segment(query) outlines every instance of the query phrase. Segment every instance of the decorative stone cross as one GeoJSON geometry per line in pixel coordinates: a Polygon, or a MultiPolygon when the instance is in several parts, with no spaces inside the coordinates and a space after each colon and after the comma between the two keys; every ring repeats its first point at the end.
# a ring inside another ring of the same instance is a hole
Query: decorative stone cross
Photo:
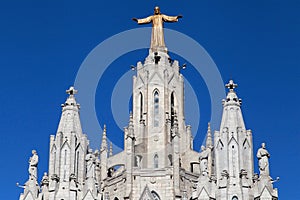
{"type": "Polygon", "coordinates": [[[238,87],[239,86],[232,81],[234,80],[230,80],[228,84],[224,85],[231,91],[235,90],[234,89],[238,87]]]}
{"type": "Polygon", "coordinates": [[[70,95],[78,94],[76,93],[79,91],[75,90],[75,89],[72,85],[67,91],[66,89],[66,93],[70,95]]]}

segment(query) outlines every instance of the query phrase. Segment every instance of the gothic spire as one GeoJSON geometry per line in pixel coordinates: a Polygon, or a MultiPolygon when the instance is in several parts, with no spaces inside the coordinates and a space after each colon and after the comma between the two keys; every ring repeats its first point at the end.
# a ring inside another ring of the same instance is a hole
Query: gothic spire
{"type": "Polygon", "coordinates": [[[134,137],[134,131],[133,118],[133,114],[131,110],[130,115],[129,123],[128,130],[128,136],[132,138],[134,137]]]}
{"type": "Polygon", "coordinates": [[[109,157],[113,156],[113,145],[111,141],[110,144],[110,148],[109,153],[109,157]]]}
{"type": "Polygon", "coordinates": [[[213,143],[212,142],[211,127],[209,122],[208,125],[207,131],[206,142],[206,147],[212,147],[213,143]]]}
{"type": "Polygon", "coordinates": [[[62,113],[57,132],[60,132],[64,134],[69,134],[72,132],[76,132],[74,133],[82,135],[81,121],[80,123],[79,113],[80,105],[76,102],[75,95],[78,91],[72,86],[65,92],[69,95],[66,100],[64,104],[60,105],[62,106],[62,113]]]}
{"type": "Polygon", "coordinates": [[[240,108],[242,100],[238,98],[238,97],[235,91],[235,89],[238,85],[233,82],[233,80],[230,80],[228,84],[225,85],[229,90],[227,94],[226,99],[223,99],[223,108],[224,106],[223,112],[221,125],[221,129],[219,130],[223,130],[223,128],[228,128],[235,132],[236,128],[244,129],[245,131],[245,127],[243,118],[242,113],[240,108]]]}
{"type": "Polygon", "coordinates": [[[217,178],[220,179],[224,170],[227,170],[233,182],[234,181],[238,181],[240,174],[240,169],[246,170],[249,176],[252,177],[253,170],[252,165],[252,160],[251,141],[252,141],[250,132],[246,130],[240,105],[241,105],[241,101],[238,97],[236,93],[235,88],[237,88],[237,83],[236,85],[231,79],[228,84],[225,85],[229,90],[226,97],[223,101],[223,108],[222,119],[220,127],[220,130],[215,132],[214,139],[216,165],[215,166],[217,178]],[[240,159],[244,157],[248,159],[240,159]]]}
{"type": "Polygon", "coordinates": [[[102,136],[101,151],[107,150],[107,139],[106,128],[106,124],[104,124],[103,132],[102,136]]]}

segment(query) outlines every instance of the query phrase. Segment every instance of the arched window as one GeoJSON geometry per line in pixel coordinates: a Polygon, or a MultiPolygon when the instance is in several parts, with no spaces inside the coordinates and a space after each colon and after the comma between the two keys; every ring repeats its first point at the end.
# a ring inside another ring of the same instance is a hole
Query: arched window
{"type": "Polygon", "coordinates": [[[158,194],[154,191],[151,191],[151,193],[153,197],[154,200],[160,200],[160,198],[158,194]]]}
{"type": "Polygon", "coordinates": [[[233,196],[232,199],[233,200],[238,200],[238,197],[237,196],[233,196]]]}
{"type": "Polygon", "coordinates": [[[141,92],[140,93],[140,120],[143,120],[143,96],[141,92]]]}
{"type": "Polygon", "coordinates": [[[65,181],[66,178],[66,170],[67,166],[66,168],[67,164],[67,151],[65,148],[64,155],[64,176],[63,176],[65,181]]]}
{"type": "Polygon", "coordinates": [[[159,125],[159,95],[158,91],[155,91],[154,94],[154,127],[158,127],[159,125]]]}
{"type": "Polygon", "coordinates": [[[79,173],[78,175],[79,169],[79,163],[80,157],[79,156],[79,152],[78,150],[76,154],[76,158],[75,161],[76,159],[75,163],[76,161],[75,165],[76,171],[76,175],[77,181],[78,179],[79,173]]]}
{"type": "Polygon", "coordinates": [[[158,168],[158,155],[156,153],[154,156],[154,168],[158,168]]]}
{"type": "Polygon", "coordinates": [[[169,166],[173,166],[173,162],[172,155],[170,153],[168,156],[169,164],[169,166]]]}

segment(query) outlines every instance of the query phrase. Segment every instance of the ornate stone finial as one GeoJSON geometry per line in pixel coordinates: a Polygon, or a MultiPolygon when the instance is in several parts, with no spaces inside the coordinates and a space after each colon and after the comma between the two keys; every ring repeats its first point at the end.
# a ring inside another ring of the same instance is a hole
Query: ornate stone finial
{"type": "Polygon", "coordinates": [[[229,89],[229,93],[228,91],[226,99],[223,99],[222,102],[223,106],[232,105],[241,106],[242,102],[242,100],[238,98],[238,97],[235,91],[233,90],[239,86],[232,81],[234,80],[230,80],[228,84],[224,85],[229,89]]]}
{"type": "Polygon", "coordinates": [[[130,119],[134,118],[133,117],[133,114],[131,110],[130,112],[130,119]]]}
{"type": "Polygon", "coordinates": [[[107,127],[106,129],[106,124],[104,124],[103,132],[103,136],[105,134],[106,136],[107,127]]]}
{"type": "Polygon", "coordinates": [[[133,118],[133,114],[131,110],[130,112],[130,116],[128,128],[128,133],[127,137],[134,138],[134,129],[133,118]]]}
{"type": "Polygon", "coordinates": [[[101,151],[108,149],[107,148],[107,139],[106,134],[107,136],[106,130],[107,132],[106,127],[106,125],[104,124],[103,132],[102,136],[101,151]]]}
{"type": "Polygon", "coordinates": [[[233,90],[239,86],[232,81],[234,80],[229,80],[229,83],[225,85],[230,91],[235,91],[233,90]]]}
{"type": "Polygon", "coordinates": [[[212,147],[212,140],[211,129],[211,125],[209,121],[207,130],[206,143],[206,147],[212,147]]]}
{"type": "Polygon", "coordinates": [[[66,93],[70,95],[71,96],[72,95],[73,97],[73,95],[78,93],[78,89],[77,91],[72,85],[67,91],[66,89],[66,93]]]}
{"type": "Polygon", "coordinates": [[[130,113],[129,125],[133,125],[133,114],[131,110],[130,113]]]}
{"type": "Polygon", "coordinates": [[[110,148],[109,155],[110,157],[113,156],[113,145],[111,141],[110,144],[110,148]]]}
{"type": "Polygon", "coordinates": [[[80,108],[80,104],[77,104],[75,99],[74,95],[77,94],[78,91],[76,90],[75,89],[72,85],[67,91],[66,89],[66,93],[69,94],[69,95],[65,103],[61,105],[63,108],[67,106],[74,106],[78,108],[79,110],[80,108]]]}

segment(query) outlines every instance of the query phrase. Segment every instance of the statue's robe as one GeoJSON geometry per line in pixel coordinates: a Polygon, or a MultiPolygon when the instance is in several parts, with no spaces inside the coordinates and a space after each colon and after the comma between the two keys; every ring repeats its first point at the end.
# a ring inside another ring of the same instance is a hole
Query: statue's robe
{"type": "Polygon", "coordinates": [[[263,148],[260,148],[257,153],[257,157],[259,160],[259,166],[260,174],[262,175],[269,176],[270,172],[269,174],[269,154],[267,150],[263,148]]]}
{"type": "Polygon", "coordinates": [[[146,24],[152,22],[152,26],[151,45],[151,49],[155,51],[158,49],[163,48],[165,48],[164,36],[163,27],[163,23],[166,22],[177,22],[178,20],[177,16],[169,16],[161,14],[156,14],[142,19],[138,19],[138,24],[146,24]]]}

